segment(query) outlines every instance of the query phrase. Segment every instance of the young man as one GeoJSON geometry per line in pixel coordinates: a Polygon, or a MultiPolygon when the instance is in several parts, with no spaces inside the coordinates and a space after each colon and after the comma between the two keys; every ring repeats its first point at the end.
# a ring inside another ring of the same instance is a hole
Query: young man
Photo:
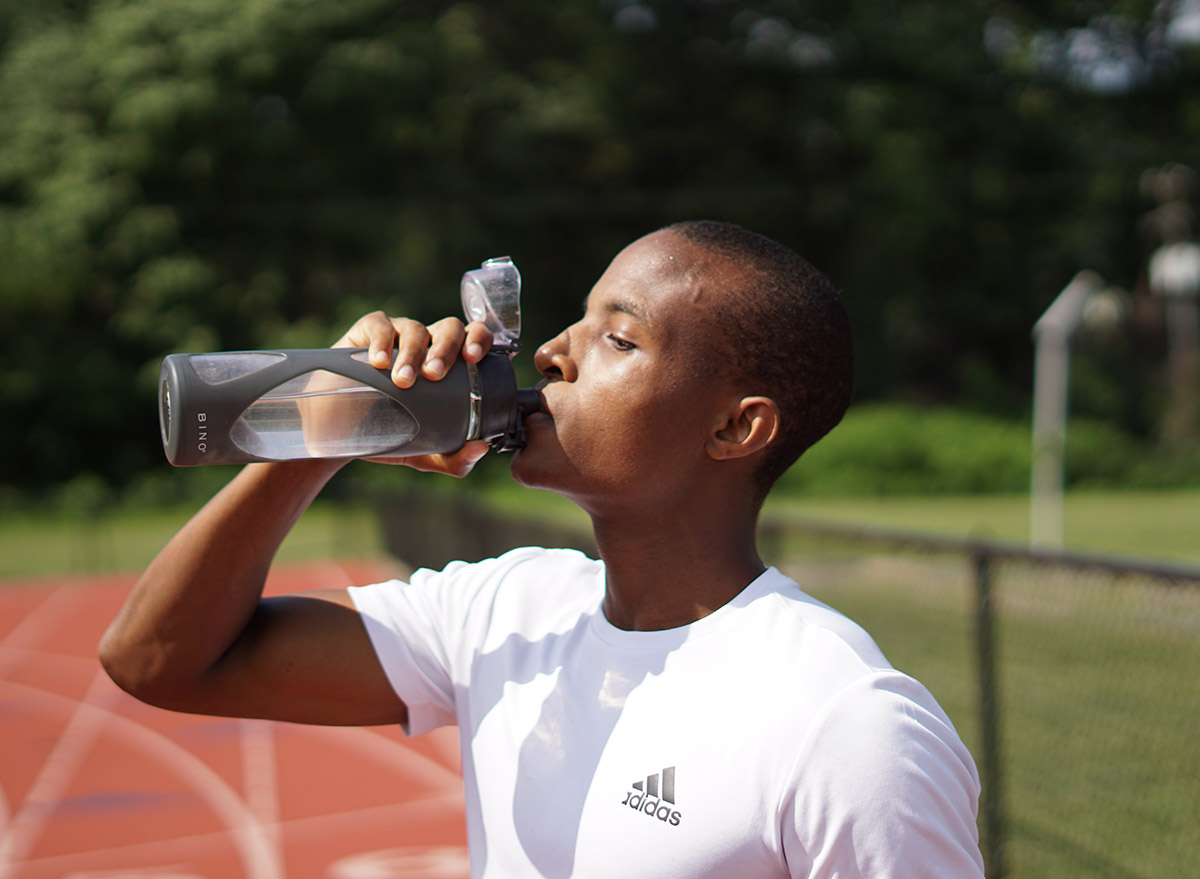
{"type": "MultiPolygon", "coordinates": [[[[562,493],[591,514],[600,562],[565,550],[521,549],[489,561],[414,573],[412,581],[263,601],[261,587],[278,542],[341,463],[324,461],[249,466],[180,532],[149,567],[101,646],[105,666],[120,685],[145,701],[178,710],[332,724],[400,723],[413,735],[447,723],[460,727],[473,876],[496,877],[981,877],[975,822],[978,781],[972,760],[946,717],[924,687],[890,667],[866,633],[760,561],[753,539],[757,514],[769,485],[800,453],[836,424],[850,401],[853,364],[847,317],[827,281],[786,247],[737,227],[705,222],[668,227],[636,241],[620,253],[590,292],[584,316],[536,352],[543,407],[528,419],[528,444],[511,461],[518,482],[562,493]]],[[[369,347],[372,361],[385,367],[396,347],[392,376],[398,386],[441,377],[456,357],[478,362],[492,341],[483,327],[446,320],[428,327],[376,314],[362,318],[338,344],[369,347]]],[[[454,455],[403,460],[409,466],[463,476],[486,449],[471,443],[454,455]]]]}

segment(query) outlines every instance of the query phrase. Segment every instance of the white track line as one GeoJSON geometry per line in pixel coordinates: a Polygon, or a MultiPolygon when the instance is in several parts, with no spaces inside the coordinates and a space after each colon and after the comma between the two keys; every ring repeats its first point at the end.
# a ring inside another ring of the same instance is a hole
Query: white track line
{"type": "Polygon", "coordinates": [[[103,724],[103,717],[87,708],[98,698],[98,687],[101,675],[98,671],[82,701],[76,702],[74,710],[17,809],[0,840],[0,879],[9,879],[14,866],[25,859],[92,746],[103,724]]]}
{"type": "MultiPolygon", "coordinates": [[[[4,833],[10,825],[10,820],[11,814],[9,809],[8,800],[2,786],[0,786],[0,833],[4,833]]],[[[0,859],[0,869],[2,869],[5,862],[0,859]]],[[[0,858],[3,858],[3,852],[0,850],[0,858]]]]}
{"type": "Polygon", "coordinates": [[[241,720],[239,724],[241,733],[241,749],[243,776],[243,789],[248,807],[256,816],[270,838],[275,849],[277,858],[282,862],[282,852],[279,832],[280,808],[273,724],[262,720],[241,720]]]}
{"type": "MultiPolygon", "coordinates": [[[[30,651],[48,634],[61,625],[63,615],[74,607],[74,601],[78,596],[78,590],[65,587],[59,587],[54,589],[9,632],[0,642],[0,647],[15,651],[30,651]]],[[[0,655],[0,678],[5,677],[11,670],[20,654],[16,652],[10,653],[6,652],[0,655]]]]}
{"type": "MultiPolygon", "coordinates": [[[[229,834],[243,861],[249,879],[284,879],[282,864],[269,835],[244,800],[209,767],[197,757],[163,735],[100,704],[120,697],[120,693],[99,670],[84,703],[42,689],[12,682],[0,682],[0,688],[14,688],[73,711],[67,730],[78,723],[79,731],[69,736],[66,732],[47,760],[42,772],[30,792],[45,797],[64,785],[68,758],[76,758],[70,751],[56,759],[59,748],[78,749],[85,736],[94,737],[101,726],[129,743],[146,756],[156,758],[180,776],[197,795],[208,804],[229,829],[229,834]]],[[[56,796],[34,801],[30,796],[18,809],[13,824],[0,840],[0,879],[11,879],[14,868],[31,845],[55,806],[56,796]]]]}
{"type": "MultiPolygon", "coordinates": [[[[461,821],[463,806],[462,797],[442,794],[423,799],[288,820],[281,823],[282,829],[291,834],[307,837],[334,832],[350,837],[375,821],[384,820],[390,826],[403,826],[409,819],[428,818],[442,812],[461,821]]],[[[122,856],[143,860],[158,858],[178,860],[184,853],[184,847],[210,848],[228,838],[228,832],[218,831],[91,850],[87,852],[47,856],[27,861],[28,865],[45,875],[58,875],[72,868],[82,858],[97,858],[114,859],[122,856]]]]}
{"type": "MultiPolygon", "coordinates": [[[[4,679],[22,661],[38,652],[35,648],[44,638],[58,627],[65,611],[73,607],[73,591],[62,586],[48,592],[0,642],[0,680],[4,679]]],[[[0,786],[0,877],[8,877],[11,860],[10,851],[17,844],[16,829],[22,810],[18,809],[14,815],[4,790],[0,786]]]]}

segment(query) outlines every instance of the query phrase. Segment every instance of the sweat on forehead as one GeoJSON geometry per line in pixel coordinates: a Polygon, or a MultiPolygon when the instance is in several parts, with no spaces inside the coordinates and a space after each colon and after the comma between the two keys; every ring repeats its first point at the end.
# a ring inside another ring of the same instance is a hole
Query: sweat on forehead
{"type": "Polygon", "coordinates": [[[721,309],[722,302],[727,296],[736,295],[745,287],[748,273],[746,266],[737,259],[699,244],[672,230],[660,230],[636,240],[620,255],[635,264],[644,282],[671,285],[666,292],[673,296],[679,296],[698,306],[721,309]]]}

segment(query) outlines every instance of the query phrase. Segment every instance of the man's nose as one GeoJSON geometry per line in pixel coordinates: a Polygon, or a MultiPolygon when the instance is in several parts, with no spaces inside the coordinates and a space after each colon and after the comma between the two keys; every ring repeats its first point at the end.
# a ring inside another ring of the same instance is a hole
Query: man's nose
{"type": "Polygon", "coordinates": [[[574,382],[578,375],[577,368],[574,360],[570,354],[570,330],[566,329],[557,336],[544,344],[535,352],[534,361],[535,367],[544,377],[574,382]]]}

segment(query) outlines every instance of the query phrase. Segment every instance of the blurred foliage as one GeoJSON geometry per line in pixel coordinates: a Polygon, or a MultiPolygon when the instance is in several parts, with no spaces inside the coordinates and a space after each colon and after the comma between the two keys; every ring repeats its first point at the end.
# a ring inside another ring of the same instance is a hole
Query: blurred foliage
{"type": "MultiPolygon", "coordinates": [[[[85,474],[120,488],[161,464],[154,399],[158,360],[173,351],[328,345],[359,313],[379,307],[428,319],[457,310],[457,277],[486,257],[510,252],[525,276],[526,337],[534,344],[574,318],[591,283],[621,245],[660,225],[691,216],[741,222],[795,246],[843,287],[860,343],[860,397],[953,403],[1013,415],[1028,407],[1031,324],[1078,268],[1090,267],[1137,293],[1148,247],[1138,220],[1151,207],[1137,191],[1140,172],[1170,159],[1200,165],[1200,63],[1190,2],[1065,3],[785,0],[512,0],[503,4],[373,0],[0,0],[0,403],[8,429],[0,437],[0,482],[20,493],[70,483],[85,474]]],[[[1154,434],[1162,379],[1162,327],[1150,306],[1129,341],[1095,342],[1080,354],[1081,406],[1140,438],[1154,434]]]]}
{"type": "MultiPolygon", "coordinates": [[[[852,409],[840,426],[803,456],[782,479],[779,492],[819,496],[882,496],[1020,494],[1029,490],[1031,467],[1031,425],[1025,422],[955,409],[920,407],[901,404],[865,404],[852,409]]],[[[1069,424],[1064,460],[1064,485],[1073,489],[1160,489],[1200,486],[1200,459],[1162,456],[1105,422],[1074,417],[1069,424]]]]}

